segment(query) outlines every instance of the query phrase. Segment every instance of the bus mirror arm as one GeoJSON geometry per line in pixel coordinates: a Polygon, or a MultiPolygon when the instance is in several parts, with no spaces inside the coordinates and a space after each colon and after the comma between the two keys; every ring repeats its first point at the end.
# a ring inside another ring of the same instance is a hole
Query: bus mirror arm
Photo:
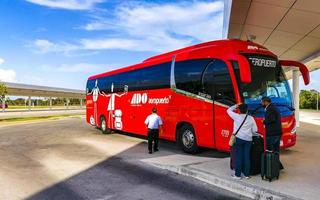
{"type": "Polygon", "coordinates": [[[295,61],[285,60],[280,60],[279,62],[281,66],[291,67],[295,67],[299,68],[300,73],[301,72],[305,85],[308,85],[310,82],[310,76],[308,68],[303,64],[299,62],[295,61]]]}

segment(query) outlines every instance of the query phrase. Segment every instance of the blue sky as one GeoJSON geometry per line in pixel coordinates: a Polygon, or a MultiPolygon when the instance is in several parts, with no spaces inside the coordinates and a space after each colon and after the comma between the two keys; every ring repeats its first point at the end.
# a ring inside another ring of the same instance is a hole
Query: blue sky
{"type": "MultiPolygon", "coordinates": [[[[0,80],[32,84],[79,89],[84,89],[86,80],[88,76],[121,67],[137,63],[153,55],[190,45],[211,40],[220,39],[222,35],[223,11],[223,0],[212,1],[206,0],[177,0],[173,1],[159,0],[70,0],[1,0],[0,7],[0,80]]],[[[316,88],[320,90],[319,82],[315,81],[307,88],[316,88]]],[[[316,80],[320,75],[320,71],[312,73],[312,80],[316,80]]],[[[301,89],[305,87],[301,83],[301,89]]]]}
{"type": "Polygon", "coordinates": [[[153,55],[179,48],[193,44],[221,38],[222,33],[223,1],[172,1],[156,0],[152,1],[80,0],[1,0],[0,9],[0,79],[8,81],[80,89],[84,89],[87,77],[94,74],[137,63],[153,55]]]}

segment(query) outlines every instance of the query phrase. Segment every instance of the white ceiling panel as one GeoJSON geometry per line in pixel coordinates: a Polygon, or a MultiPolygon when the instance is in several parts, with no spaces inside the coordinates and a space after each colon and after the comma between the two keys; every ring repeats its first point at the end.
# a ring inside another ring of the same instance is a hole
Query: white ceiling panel
{"type": "Polygon", "coordinates": [[[268,4],[279,6],[288,8],[292,6],[295,1],[296,0],[254,0],[254,2],[258,2],[268,4]]]}
{"type": "Polygon", "coordinates": [[[248,39],[247,36],[250,35],[255,35],[256,37],[255,42],[262,44],[263,44],[268,37],[272,31],[273,29],[261,27],[250,25],[245,25],[242,32],[241,38],[242,40],[246,40],[248,39]]]}
{"type": "Polygon", "coordinates": [[[288,13],[284,18],[277,28],[278,29],[280,30],[304,35],[308,33],[313,29],[319,25],[320,21],[320,15],[318,14],[293,9],[288,12],[288,13]]]}
{"type": "Polygon", "coordinates": [[[319,51],[320,49],[320,38],[312,37],[313,36],[308,36],[304,38],[291,48],[294,50],[297,50],[304,51],[306,55],[310,55],[313,52],[319,51]]]}
{"type": "Polygon", "coordinates": [[[318,27],[313,30],[309,35],[315,37],[320,38],[320,25],[318,25],[318,27]]]}
{"type": "Polygon", "coordinates": [[[301,60],[305,57],[304,52],[305,51],[292,50],[288,50],[288,51],[281,55],[280,58],[281,59],[296,60],[301,60]]]}
{"type": "Polygon", "coordinates": [[[234,23],[243,24],[245,23],[246,15],[247,17],[247,12],[249,8],[251,1],[252,0],[237,0],[232,2],[232,8],[233,12],[230,18],[230,23],[234,23]]]}
{"type": "Polygon", "coordinates": [[[233,39],[240,39],[240,37],[243,27],[243,25],[239,24],[230,24],[228,36],[228,38],[233,39]]]}
{"type": "Polygon", "coordinates": [[[258,2],[252,2],[250,8],[246,22],[246,24],[253,25],[255,25],[268,28],[275,28],[278,24],[280,20],[285,14],[288,9],[288,8],[276,6],[269,4],[262,3],[258,2]]]}
{"type": "Polygon", "coordinates": [[[303,35],[296,34],[288,32],[280,31],[274,31],[265,43],[265,45],[272,45],[286,48],[290,48],[292,46],[302,38],[303,38],[303,35]]]}
{"type": "Polygon", "coordinates": [[[313,12],[320,14],[320,1],[318,0],[296,0],[298,1],[294,4],[293,8],[296,9],[297,9],[313,12]]]}
{"type": "Polygon", "coordinates": [[[308,68],[313,71],[318,65],[320,68],[320,0],[237,0],[233,0],[231,13],[230,15],[231,23],[229,27],[229,38],[239,38],[246,40],[248,35],[255,35],[257,38],[253,41],[263,45],[282,59],[297,60],[307,62],[308,68]],[[319,54],[319,56],[313,56],[319,54]]]}
{"type": "Polygon", "coordinates": [[[270,50],[272,52],[278,56],[279,56],[287,50],[287,48],[277,46],[271,45],[263,45],[270,50]]]}

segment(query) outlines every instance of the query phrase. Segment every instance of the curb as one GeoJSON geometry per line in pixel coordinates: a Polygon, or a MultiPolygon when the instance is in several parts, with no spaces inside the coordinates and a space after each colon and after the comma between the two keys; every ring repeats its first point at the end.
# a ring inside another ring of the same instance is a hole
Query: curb
{"type": "Polygon", "coordinates": [[[175,173],[183,175],[192,177],[214,186],[227,190],[232,192],[252,199],[263,200],[301,200],[301,199],[277,192],[267,189],[255,186],[251,184],[237,180],[228,180],[219,176],[215,174],[208,173],[197,169],[197,170],[191,168],[187,166],[174,166],[157,164],[146,162],[149,164],[156,167],[174,172],[175,173]]]}

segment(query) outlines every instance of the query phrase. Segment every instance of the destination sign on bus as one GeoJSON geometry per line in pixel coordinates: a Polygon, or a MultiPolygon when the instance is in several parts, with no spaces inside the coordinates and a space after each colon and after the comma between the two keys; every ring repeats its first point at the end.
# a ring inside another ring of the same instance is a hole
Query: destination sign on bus
{"type": "Polygon", "coordinates": [[[248,58],[253,66],[273,68],[276,67],[277,63],[277,61],[273,59],[260,58],[254,57],[250,57],[248,58]]]}

